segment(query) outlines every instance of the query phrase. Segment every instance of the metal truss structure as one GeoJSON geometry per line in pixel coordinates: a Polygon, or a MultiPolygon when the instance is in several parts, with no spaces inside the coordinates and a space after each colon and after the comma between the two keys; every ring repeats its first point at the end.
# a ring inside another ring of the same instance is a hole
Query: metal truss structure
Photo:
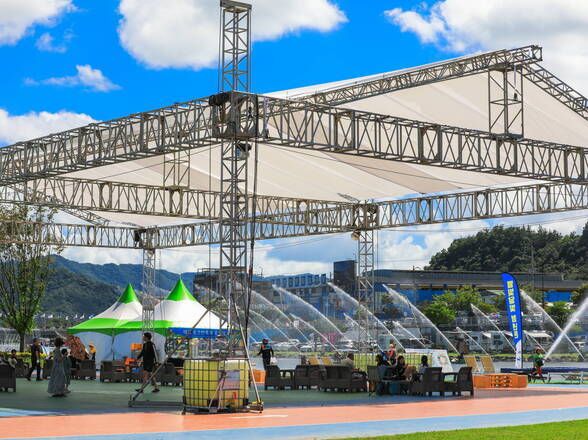
{"type": "Polygon", "coordinates": [[[46,136],[0,148],[0,202],[33,204],[64,210],[89,224],[1,222],[0,242],[33,242],[59,245],[140,249],[143,253],[143,330],[152,330],[157,249],[218,244],[220,255],[219,291],[228,301],[229,329],[246,321],[230,315],[246,308],[249,242],[259,240],[350,232],[358,237],[358,300],[369,308],[374,299],[375,231],[400,227],[588,209],[588,149],[584,147],[524,138],[524,78],[588,121],[588,100],[538,64],[542,59],[542,49],[536,45],[475,55],[363,79],[355,83],[284,99],[249,93],[251,65],[251,5],[231,0],[221,0],[219,79],[219,93],[208,98],[194,100],[46,136]],[[252,194],[248,179],[249,161],[256,157],[260,145],[322,151],[376,159],[541,180],[545,183],[428,195],[398,200],[356,203],[301,199],[252,194]],[[345,108],[345,104],[383,94],[482,73],[488,75],[488,132],[345,108]],[[73,172],[157,156],[162,157],[163,179],[160,186],[98,180],[67,176],[73,172]],[[191,189],[190,168],[198,158],[194,150],[220,145],[220,188],[216,191],[191,189]],[[186,223],[146,228],[112,224],[96,213],[122,213],[186,219],[186,223]]]}
{"type": "MultiPolygon", "coordinates": [[[[472,220],[500,218],[588,209],[588,186],[551,183],[502,188],[495,188],[371,203],[348,204],[296,214],[279,214],[258,217],[253,234],[249,227],[244,227],[244,234],[248,234],[247,239],[261,240],[383,229],[472,220]],[[366,217],[374,219],[368,226],[365,222],[366,217]]],[[[221,242],[219,222],[215,221],[139,229],[130,227],[50,223],[12,222],[1,222],[5,235],[0,238],[0,242],[18,242],[23,228],[33,228],[34,232],[30,238],[32,242],[69,246],[100,247],[131,249],[141,249],[151,246],[156,249],[161,249],[216,244],[221,242]]]]}
{"type": "Polygon", "coordinates": [[[588,99],[573,88],[561,80],[541,66],[536,64],[527,64],[522,67],[523,76],[569,108],[588,121],[588,99]]]}
{"type": "Polygon", "coordinates": [[[504,65],[488,72],[488,96],[489,106],[488,110],[489,126],[489,131],[503,136],[511,136],[519,138],[524,138],[523,77],[519,66],[512,67],[509,65],[504,65]]]}
{"type": "MultiPolygon", "coordinates": [[[[143,247],[143,254],[142,277],[142,296],[141,300],[142,306],[142,333],[149,332],[153,335],[154,327],[154,309],[156,304],[155,291],[156,256],[157,252],[156,249],[148,247],[143,247]]],[[[149,246],[148,242],[145,246],[149,246]]]]}
{"type": "Polygon", "coordinates": [[[542,50],[540,46],[533,45],[509,50],[501,50],[473,56],[469,56],[412,69],[407,69],[376,76],[373,78],[343,87],[336,87],[331,90],[327,90],[316,93],[301,96],[300,99],[318,104],[339,105],[366,98],[400,90],[485,72],[508,65],[515,66],[530,65],[542,61],[542,50]]]}
{"type": "Polygon", "coordinates": [[[582,147],[531,139],[497,135],[493,133],[408,119],[368,112],[237,92],[227,92],[220,95],[225,100],[219,105],[210,107],[194,100],[184,108],[175,107],[160,111],[168,113],[165,126],[160,126],[161,119],[148,119],[147,113],[139,115],[133,124],[117,126],[109,122],[105,123],[109,130],[116,127],[115,131],[99,136],[99,132],[89,136],[85,130],[92,131],[90,126],[25,143],[2,148],[0,152],[0,184],[6,185],[53,176],[96,166],[153,156],[219,143],[234,136],[241,146],[234,150],[248,149],[254,142],[303,149],[327,151],[380,159],[512,176],[573,183],[586,183],[588,179],[588,150],[582,147]],[[147,147],[141,147],[140,136],[126,135],[126,130],[138,129],[145,120],[157,128],[152,136],[148,136],[147,147]],[[77,133],[85,133],[83,139],[76,138],[77,133]]]}
{"type": "MultiPolygon", "coordinates": [[[[20,188],[19,192],[12,191],[10,187],[0,187],[0,202],[9,203],[19,203],[57,208],[68,212],[93,224],[107,225],[108,221],[89,211],[101,212],[124,213],[193,219],[219,219],[221,192],[186,188],[172,188],[161,186],[65,177],[55,177],[25,182],[14,186],[20,188]]],[[[280,213],[300,213],[323,209],[344,204],[343,202],[309,199],[302,199],[274,196],[258,195],[254,198],[249,198],[249,211],[262,215],[274,215],[280,213]]]]}
{"type": "MultiPolygon", "coordinates": [[[[209,103],[213,107],[214,133],[221,139],[220,212],[219,232],[220,238],[220,269],[219,292],[228,302],[227,324],[229,331],[243,331],[249,316],[238,316],[238,310],[244,310],[248,314],[247,299],[248,292],[247,279],[248,245],[247,222],[249,210],[248,158],[251,145],[248,140],[255,137],[256,133],[250,130],[244,130],[252,117],[248,97],[234,94],[234,91],[248,92],[250,88],[251,16],[251,5],[230,0],[221,0],[221,42],[219,78],[221,93],[210,98],[209,103]]],[[[230,337],[228,351],[233,356],[237,353],[238,341],[230,337]]]]}

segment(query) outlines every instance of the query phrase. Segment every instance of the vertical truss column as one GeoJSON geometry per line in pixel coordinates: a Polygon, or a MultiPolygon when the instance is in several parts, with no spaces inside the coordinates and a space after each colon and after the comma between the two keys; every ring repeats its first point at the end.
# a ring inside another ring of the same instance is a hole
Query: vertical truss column
{"type": "MultiPolygon", "coordinates": [[[[247,257],[248,181],[248,153],[251,147],[246,140],[253,134],[244,127],[241,117],[244,103],[246,108],[250,113],[251,109],[246,103],[247,99],[231,93],[222,106],[229,106],[219,111],[219,122],[226,124],[221,147],[221,185],[220,208],[220,289],[229,304],[227,320],[229,331],[238,330],[240,326],[245,326],[246,316],[233,316],[236,309],[246,310],[247,257]]],[[[251,40],[250,35],[251,5],[227,0],[221,0],[221,45],[219,77],[221,96],[227,96],[221,92],[250,91],[250,62],[251,40]]],[[[233,355],[238,347],[234,338],[230,338],[229,355],[233,355]]]]}
{"type": "Polygon", "coordinates": [[[221,34],[219,66],[219,91],[250,91],[251,43],[251,5],[245,3],[229,0],[221,0],[221,34]]]}
{"type": "MultiPolygon", "coordinates": [[[[360,304],[364,306],[368,310],[373,313],[375,312],[374,274],[375,264],[375,253],[374,230],[365,230],[359,231],[358,244],[357,287],[357,297],[360,304]]],[[[371,338],[370,325],[372,320],[365,311],[362,317],[366,346],[371,338]]],[[[363,333],[360,330],[360,335],[363,333]]]]}
{"type": "Polygon", "coordinates": [[[142,304],[143,308],[142,319],[142,332],[153,332],[154,328],[154,324],[155,288],[156,253],[156,250],[151,248],[143,248],[142,284],[142,304]]]}
{"type": "Polygon", "coordinates": [[[488,71],[488,105],[489,131],[496,134],[513,137],[524,137],[524,116],[523,93],[523,81],[522,68],[507,64],[488,71]]]}

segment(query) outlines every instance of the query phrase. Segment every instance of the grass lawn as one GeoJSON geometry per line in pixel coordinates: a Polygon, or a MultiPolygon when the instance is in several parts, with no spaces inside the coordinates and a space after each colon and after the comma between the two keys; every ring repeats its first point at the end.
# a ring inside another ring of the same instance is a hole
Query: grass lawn
{"type": "Polygon", "coordinates": [[[581,420],[577,421],[569,421],[552,423],[507,427],[461,430],[418,433],[399,435],[364,438],[360,440],[476,440],[522,440],[537,439],[560,440],[584,440],[588,438],[588,420],[581,420]]]}

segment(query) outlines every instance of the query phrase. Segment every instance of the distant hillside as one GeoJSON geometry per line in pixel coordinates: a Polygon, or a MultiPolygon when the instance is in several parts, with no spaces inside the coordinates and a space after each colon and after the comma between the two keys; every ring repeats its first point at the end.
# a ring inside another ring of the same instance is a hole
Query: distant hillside
{"type": "Polygon", "coordinates": [[[122,290],[120,287],[111,285],[98,281],[86,276],[74,273],[58,266],[48,281],[47,292],[42,302],[41,311],[44,313],[58,313],[70,315],[94,315],[99,313],[110,307],[113,303],[120,295],[122,290]]]}
{"type": "MultiPolygon", "coordinates": [[[[136,264],[111,264],[99,265],[87,263],[80,263],[69,260],[60,256],[53,256],[56,268],[62,268],[74,273],[79,274],[98,281],[112,285],[123,287],[130,283],[134,286],[136,290],[140,290],[142,275],[142,265],[136,264]]],[[[174,286],[180,275],[164,270],[156,270],[156,286],[166,291],[170,291],[174,286]]],[[[194,273],[184,273],[181,277],[191,289],[194,273]]]]}
{"type": "MultiPolygon", "coordinates": [[[[134,264],[125,264],[121,265],[113,264],[100,265],[84,263],[78,263],[59,256],[53,256],[54,272],[48,282],[47,293],[42,303],[41,312],[46,313],[58,313],[70,315],[95,315],[105,310],[119,297],[123,289],[128,283],[132,283],[138,294],[141,288],[142,266],[134,264]]],[[[172,289],[179,278],[178,274],[159,269],[156,273],[156,285],[166,293],[172,289]]],[[[183,281],[191,288],[194,274],[182,274],[183,281]]]]}
{"type": "Polygon", "coordinates": [[[534,230],[520,227],[504,227],[500,226],[479,232],[472,236],[454,240],[449,247],[433,255],[427,268],[434,270],[483,271],[536,272],[564,273],[569,279],[588,279],[588,222],[581,234],[575,234],[563,235],[557,232],[543,229],[534,230]]]}

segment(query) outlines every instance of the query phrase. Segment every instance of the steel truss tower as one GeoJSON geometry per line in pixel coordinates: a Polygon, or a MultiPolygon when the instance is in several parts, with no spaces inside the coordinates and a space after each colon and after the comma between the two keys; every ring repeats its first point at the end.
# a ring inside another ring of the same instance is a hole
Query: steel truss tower
{"type": "Polygon", "coordinates": [[[375,312],[375,306],[374,275],[375,265],[375,251],[376,247],[374,227],[378,224],[378,210],[376,206],[370,203],[365,203],[357,206],[355,213],[355,221],[358,228],[353,235],[358,240],[357,263],[357,270],[356,287],[358,303],[366,309],[360,309],[363,315],[359,321],[364,330],[363,335],[360,328],[360,336],[366,336],[365,349],[371,338],[370,325],[371,321],[366,311],[375,312]]]}
{"type": "MultiPolygon", "coordinates": [[[[213,119],[215,123],[213,128],[222,140],[221,151],[220,224],[219,228],[220,242],[220,271],[219,290],[228,302],[227,325],[229,331],[236,330],[245,325],[244,317],[238,316],[238,309],[246,310],[247,279],[248,211],[248,158],[251,145],[247,140],[257,135],[256,130],[249,129],[248,124],[255,120],[253,110],[252,101],[247,97],[232,92],[248,92],[250,88],[251,16],[251,5],[228,0],[221,0],[221,15],[219,71],[220,94],[212,97],[210,103],[214,108],[213,119]]],[[[236,347],[233,337],[229,336],[229,355],[233,355],[236,347]]]]}
{"type": "Polygon", "coordinates": [[[511,137],[524,138],[524,114],[523,91],[523,78],[522,67],[506,63],[503,65],[497,66],[488,71],[488,102],[489,132],[497,134],[511,137]]]}
{"type": "Polygon", "coordinates": [[[148,232],[145,237],[146,242],[143,242],[142,286],[142,291],[141,300],[143,308],[142,317],[142,332],[154,332],[154,308],[156,304],[155,278],[156,264],[156,249],[153,247],[152,234],[148,232]]]}

